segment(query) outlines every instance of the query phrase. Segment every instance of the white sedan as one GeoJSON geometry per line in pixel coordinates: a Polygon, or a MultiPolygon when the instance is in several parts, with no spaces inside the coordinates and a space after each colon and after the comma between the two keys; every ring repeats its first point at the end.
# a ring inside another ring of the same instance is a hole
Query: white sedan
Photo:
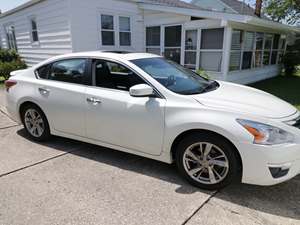
{"type": "Polygon", "coordinates": [[[52,58],[26,70],[15,71],[5,84],[7,93],[7,110],[13,118],[23,124],[30,137],[37,141],[44,141],[55,135],[87,142],[169,163],[175,162],[180,173],[191,183],[198,187],[206,189],[219,189],[235,181],[259,185],[272,185],[291,179],[300,173],[300,113],[291,105],[267,93],[248,87],[230,83],[205,79],[185,68],[156,55],[139,53],[86,52],[60,56],[52,58]]]}

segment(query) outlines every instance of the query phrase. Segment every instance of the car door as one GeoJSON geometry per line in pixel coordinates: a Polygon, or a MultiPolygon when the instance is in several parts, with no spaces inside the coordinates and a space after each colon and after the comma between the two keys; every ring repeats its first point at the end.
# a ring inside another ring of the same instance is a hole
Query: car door
{"type": "Polygon", "coordinates": [[[72,59],[68,59],[60,60],[45,66],[47,68],[41,68],[37,70],[37,72],[40,78],[36,88],[37,88],[37,96],[39,96],[38,102],[39,101],[47,117],[52,128],[57,131],[79,136],[85,136],[85,105],[86,101],[85,94],[87,84],[91,83],[90,73],[87,71],[88,69],[89,60],[82,58],[74,58],[72,59]]]}
{"type": "Polygon", "coordinates": [[[164,117],[165,99],[158,96],[156,97],[132,97],[129,93],[129,88],[134,85],[144,83],[145,81],[125,66],[115,62],[103,60],[94,60],[92,64],[93,77],[95,84],[93,87],[87,87],[87,109],[86,118],[87,136],[98,141],[119,146],[133,150],[154,155],[158,155],[161,153],[164,133],[164,117]]]}

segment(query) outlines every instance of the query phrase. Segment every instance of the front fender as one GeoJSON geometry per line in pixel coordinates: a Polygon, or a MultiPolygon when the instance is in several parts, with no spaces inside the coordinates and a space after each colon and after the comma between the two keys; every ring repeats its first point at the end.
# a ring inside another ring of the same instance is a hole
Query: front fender
{"type": "Polygon", "coordinates": [[[253,142],[253,137],[240,125],[236,122],[236,118],[238,118],[238,115],[234,115],[230,113],[222,112],[217,112],[207,109],[195,109],[190,110],[184,110],[177,112],[167,112],[166,119],[166,125],[165,140],[163,150],[167,152],[171,152],[171,148],[173,143],[178,136],[186,131],[198,129],[211,131],[221,135],[229,140],[236,146],[241,142],[253,142]]]}

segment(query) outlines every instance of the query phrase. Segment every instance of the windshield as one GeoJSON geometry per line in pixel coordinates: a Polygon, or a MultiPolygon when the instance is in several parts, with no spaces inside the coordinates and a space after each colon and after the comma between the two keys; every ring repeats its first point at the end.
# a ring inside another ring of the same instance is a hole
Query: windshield
{"type": "Polygon", "coordinates": [[[140,68],[151,76],[161,84],[168,89],[176,93],[186,95],[198,94],[209,91],[215,89],[219,86],[217,82],[206,79],[200,76],[192,71],[185,68],[173,62],[160,57],[155,58],[148,58],[132,60],[131,62],[140,68]]]}

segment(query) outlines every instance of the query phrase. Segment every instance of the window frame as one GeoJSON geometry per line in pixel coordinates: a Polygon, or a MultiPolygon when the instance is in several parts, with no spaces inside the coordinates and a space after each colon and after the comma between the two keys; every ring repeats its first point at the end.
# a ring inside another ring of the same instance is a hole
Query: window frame
{"type": "Polygon", "coordinates": [[[91,59],[86,57],[73,57],[71,58],[66,58],[58,59],[42,65],[35,69],[34,72],[36,79],[46,80],[48,81],[55,82],[59,82],[68,84],[77,85],[92,86],[93,84],[92,76],[91,71],[91,59]],[[83,82],[81,84],[77,83],[67,82],[49,79],[49,75],[52,68],[53,64],[63,61],[75,60],[77,59],[81,59],[86,61],[85,71],[84,72],[84,77],[83,82]],[[48,69],[46,78],[43,78],[39,76],[38,71],[40,69],[45,66],[49,67],[46,69],[48,69]]]}
{"type": "Polygon", "coordinates": [[[8,23],[4,25],[4,29],[6,38],[6,47],[9,49],[13,50],[18,51],[16,36],[15,28],[14,23],[8,23]],[[11,32],[13,33],[10,33],[11,32]]]}
{"type": "Polygon", "coordinates": [[[37,20],[35,16],[33,16],[29,17],[29,19],[30,33],[31,43],[34,45],[38,45],[40,42],[40,38],[38,32],[38,25],[37,20]],[[35,31],[37,39],[36,42],[34,39],[34,35],[33,34],[35,31]],[[32,25],[33,25],[32,22],[34,22],[36,26],[35,30],[32,25]]]}
{"type": "Polygon", "coordinates": [[[98,35],[99,43],[98,47],[103,48],[110,49],[114,48],[131,49],[133,45],[133,16],[121,13],[117,13],[112,11],[105,11],[99,10],[98,13],[98,17],[96,18],[99,18],[97,23],[99,28],[98,27],[99,37],[98,35]],[[113,29],[103,29],[102,26],[102,16],[112,16],[113,20],[113,29]],[[114,41],[113,45],[104,45],[103,42],[103,37],[102,32],[113,32],[114,41]],[[120,29],[120,17],[129,18],[130,26],[130,31],[124,31],[120,29]],[[130,44],[128,45],[121,45],[121,37],[120,33],[129,33],[130,35],[130,44]]]}
{"type": "Polygon", "coordinates": [[[115,16],[113,14],[109,13],[100,13],[100,29],[101,41],[101,45],[104,46],[116,46],[116,27],[115,16]],[[103,29],[102,26],[102,16],[111,16],[113,19],[113,29],[103,29]],[[113,32],[113,38],[114,36],[113,45],[111,45],[103,44],[103,35],[102,33],[105,32],[113,32]]]}
{"type": "Polygon", "coordinates": [[[132,46],[132,20],[130,16],[118,15],[118,28],[119,42],[119,46],[124,47],[128,47],[132,46]],[[128,18],[129,20],[129,31],[127,31],[121,30],[120,21],[121,18],[128,18]],[[121,42],[121,33],[128,33],[130,38],[129,41],[130,41],[129,45],[122,45],[121,42]]]}

